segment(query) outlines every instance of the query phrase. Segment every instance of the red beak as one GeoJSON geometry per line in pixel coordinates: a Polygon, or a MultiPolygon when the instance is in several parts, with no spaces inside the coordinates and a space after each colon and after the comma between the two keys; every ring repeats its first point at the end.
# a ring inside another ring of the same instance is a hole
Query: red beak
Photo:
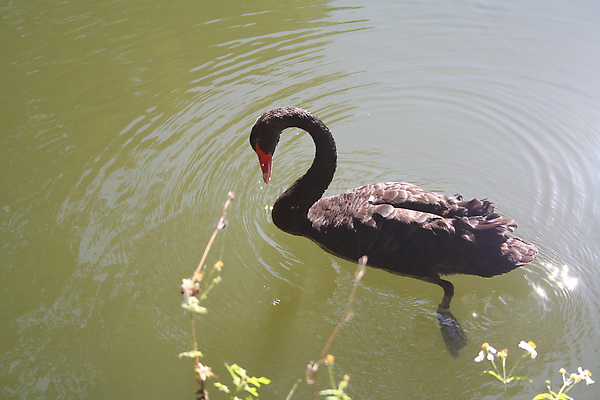
{"type": "Polygon", "coordinates": [[[272,167],[272,154],[264,153],[257,145],[256,152],[258,156],[261,169],[263,173],[263,177],[264,181],[268,184],[270,179],[272,167]]]}

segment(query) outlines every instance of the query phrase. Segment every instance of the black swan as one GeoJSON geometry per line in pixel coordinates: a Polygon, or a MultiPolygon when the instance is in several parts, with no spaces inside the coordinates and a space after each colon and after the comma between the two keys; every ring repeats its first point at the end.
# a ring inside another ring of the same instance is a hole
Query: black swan
{"type": "Polygon", "coordinates": [[[333,178],[337,157],[335,141],[327,126],[309,111],[293,107],[282,107],[267,112],[258,118],[251,131],[250,144],[258,156],[265,183],[270,181],[273,156],[282,131],[291,127],[303,129],[311,135],[316,147],[316,154],[311,167],[278,198],[273,207],[272,216],[274,224],[283,231],[312,239],[328,252],[354,262],[366,254],[369,266],[436,284],[443,288],[444,295],[437,311],[448,315],[454,288],[451,283],[439,276],[459,273],[489,277],[505,273],[531,262],[537,255],[536,247],[518,238],[505,235],[517,228],[514,220],[501,218],[494,210],[493,202],[476,199],[464,202],[460,195],[448,196],[432,193],[409,183],[392,182],[369,184],[337,195],[322,197],[333,178]]]}

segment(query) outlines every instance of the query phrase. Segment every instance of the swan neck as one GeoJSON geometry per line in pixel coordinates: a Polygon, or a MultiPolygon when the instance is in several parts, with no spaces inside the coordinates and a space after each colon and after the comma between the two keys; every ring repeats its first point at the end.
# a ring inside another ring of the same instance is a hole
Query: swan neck
{"type": "Polygon", "coordinates": [[[307,172],[292,184],[277,200],[273,208],[273,221],[280,229],[292,233],[301,233],[309,222],[307,214],[311,206],[322,197],[332,180],[335,172],[337,161],[337,155],[335,142],[331,133],[324,123],[315,117],[308,121],[303,119],[293,126],[304,130],[312,137],[315,147],[315,156],[313,162],[307,172]]]}

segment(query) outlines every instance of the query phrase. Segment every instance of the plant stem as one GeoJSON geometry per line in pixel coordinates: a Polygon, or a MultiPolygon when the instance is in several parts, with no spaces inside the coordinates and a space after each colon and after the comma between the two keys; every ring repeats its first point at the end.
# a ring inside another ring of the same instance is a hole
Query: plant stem
{"type": "Polygon", "coordinates": [[[353,315],[351,311],[351,306],[353,302],[360,281],[365,272],[367,259],[363,256],[359,261],[359,268],[356,274],[355,281],[350,295],[346,304],[344,315],[335,328],[329,338],[321,352],[318,363],[321,363],[325,358],[328,353],[329,348],[345,322],[346,323],[351,319],[353,315]]]}
{"type": "MultiPolygon", "coordinates": [[[[192,277],[192,282],[199,281],[201,280],[201,276],[200,272],[203,266],[209,251],[219,231],[223,229],[226,225],[225,216],[228,208],[234,198],[233,192],[229,192],[228,197],[223,207],[221,216],[213,233],[206,246],[198,266],[192,277]]],[[[199,356],[197,354],[194,358],[194,365],[196,378],[200,388],[197,392],[198,397],[197,398],[205,400],[209,400],[208,393],[205,386],[205,381],[197,369],[200,362],[199,356]]],[[[190,310],[189,312],[194,351],[198,353],[198,346],[195,323],[194,313],[190,310]]],[[[216,284],[215,280],[212,281],[207,290],[208,291],[216,284]]]]}
{"type": "Polygon", "coordinates": [[[333,367],[330,365],[328,365],[328,370],[329,374],[330,384],[332,389],[335,389],[336,387],[335,381],[333,373],[333,367]]]}
{"type": "Polygon", "coordinates": [[[513,366],[509,373],[509,377],[512,376],[513,373],[517,366],[520,362],[521,361],[529,355],[529,353],[524,353],[521,358],[522,359],[517,360],[513,366]]]}
{"type": "Polygon", "coordinates": [[[507,384],[508,382],[506,374],[506,354],[503,358],[502,356],[502,370],[503,376],[502,374],[503,379],[504,389],[505,393],[507,390],[507,384]]]}
{"type": "MultiPolygon", "coordinates": [[[[368,259],[365,255],[358,260],[359,267],[356,273],[353,287],[346,304],[344,314],[332,332],[321,352],[318,360],[314,363],[309,364],[306,371],[307,377],[307,383],[310,379],[310,383],[312,386],[312,399],[317,400],[317,395],[316,374],[319,367],[324,361],[328,353],[328,351],[334,340],[344,324],[351,320],[353,316],[351,309],[352,304],[358,288],[359,283],[365,272],[368,259]]],[[[332,386],[335,388],[335,382],[332,386]]]]}
{"type": "Polygon", "coordinates": [[[194,278],[199,275],[203,265],[205,261],[209,251],[219,231],[223,229],[226,225],[225,217],[228,208],[234,198],[234,192],[228,192],[228,197],[223,207],[221,216],[214,231],[205,248],[204,252],[197,268],[193,276],[194,278]]]}

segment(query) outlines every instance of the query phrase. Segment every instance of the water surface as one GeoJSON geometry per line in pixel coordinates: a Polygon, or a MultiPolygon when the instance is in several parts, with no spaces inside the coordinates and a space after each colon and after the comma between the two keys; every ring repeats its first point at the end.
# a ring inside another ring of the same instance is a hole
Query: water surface
{"type": "MultiPolygon", "coordinates": [[[[218,375],[227,376],[222,362],[239,363],[251,373],[274,380],[264,391],[264,398],[284,398],[310,361],[316,358],[344,308],[356,266],[325,253],[310,241],[279,232],[270,221],[269,205],[309,165],[314,150],[308,137],[295,129],[284,135],[276,155],[272,184],[266,187],[247,138],[255,118],[271,108],[289,104],[309,109],[329,124],[339,146],[339,168],[328,194],[373,182],[395,180],[415,183],[433,191],[494,200],[501,214],[519,221],[518,235],[540,247],[540,255],[534,264],[493,279],[452,276],[457,292],[452,308],[471,339],[459,358],[453,359],[445,350],[434,313],[441,294],[439,287],[369,269],[353,306],[356,317],[345,326],[330,351],[336,356],[336,373],[351,375],[351,396],[356,399],[439,398],[499,399],[499,389],[473,360],[483,341],[516,353],[519,340],[536,341],[540,355],[520,370],[534,380],[512,389],[513,399],[530,399],[545,389],[544,380],[559,381],[558,369],[582,366],[600,374],[599,261],[600,113],[600,8],[592,2],[387,2],[325,1],[297,2],[166,2],[152,0],[134,4],[117,0],[101,3],[85,1],[9,2],[0,6],[2,55],[0,62],[1,276],[0,392],[3,398],[192,398],[196,388],[190,363],[176,356],[191,347],[188,321],[180,307],[179,284],[196,266],[228,191],[236,192],[227,228],[218,238],[208,261],[224,260],[223,282],[208,301],[209,314],[200,320],[200,346],[218,375]]],[[[575,398],[597,398],[600,392],[596,385],[570,391],[575,398]]],[[[308,397],[309,389],[301,384],[294,398],[308,397]]]]}

